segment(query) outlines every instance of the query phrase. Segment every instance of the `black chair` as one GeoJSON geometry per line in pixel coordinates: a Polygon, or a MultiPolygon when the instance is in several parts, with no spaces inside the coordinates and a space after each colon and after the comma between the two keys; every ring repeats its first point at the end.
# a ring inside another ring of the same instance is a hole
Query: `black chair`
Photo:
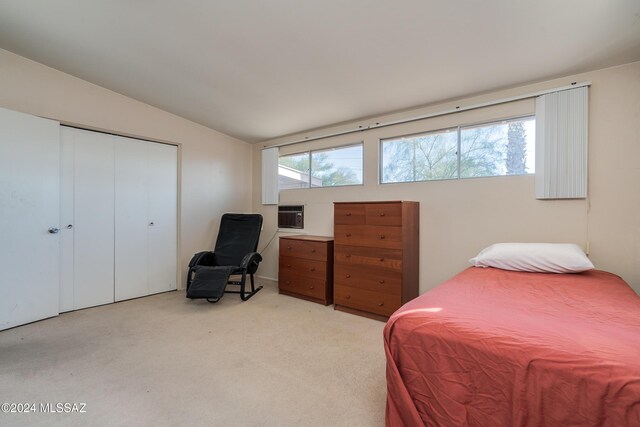
{"type": "Polygon", "coordinates": [[[262,214],[242,214],[226,213],[222,217],[214,251],[206,251],[195,254],[189,264],[189,270],[187,280],[187,298],[194,299],[205,299],[209,302],[214,303],[219,301],[225,293],[239,293],[242,300],[246,301],[259,291],[262,287],[255,288],[254,275],[262,258],[260,254],[256,252],[263,221],[262,214]],[[228,284],[241,286],[239,291],[227,291],[226,288],[228,284]],[[250,276],[251,291],[245,291],[246,275],[250,276]],[[241,279],[232,281],[228,279],[233,275],[241,275],[241,279]]]}

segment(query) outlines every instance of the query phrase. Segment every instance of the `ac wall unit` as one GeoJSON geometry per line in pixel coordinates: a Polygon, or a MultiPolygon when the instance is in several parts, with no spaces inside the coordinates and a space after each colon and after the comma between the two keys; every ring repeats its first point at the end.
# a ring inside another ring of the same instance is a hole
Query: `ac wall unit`
{"type": "Polygon", "coordinates": [[[304,229],[304,205],[288,205],[286,206],[278,206],[278,228],[304,229]]]}

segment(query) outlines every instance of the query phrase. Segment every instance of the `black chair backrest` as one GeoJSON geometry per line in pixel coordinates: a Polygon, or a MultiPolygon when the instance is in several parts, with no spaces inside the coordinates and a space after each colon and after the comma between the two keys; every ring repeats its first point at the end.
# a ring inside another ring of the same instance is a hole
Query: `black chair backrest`
{"type": "Polygon", "coordinates": [[[258,214],[244,214],[226,213],[222,217],[214,251],[216,264],[220,266],[239,266],[246,255],[252,252],[256,252],[263,221],[262,215],[258,214]]]}

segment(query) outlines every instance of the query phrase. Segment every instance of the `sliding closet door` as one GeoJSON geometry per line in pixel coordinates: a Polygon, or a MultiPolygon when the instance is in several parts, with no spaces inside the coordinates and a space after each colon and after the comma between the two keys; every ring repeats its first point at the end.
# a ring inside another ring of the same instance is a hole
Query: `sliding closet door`
{"type": "Polygon", "coordinates": [[[72,225],[74,238],[73,271],[74,309],[82,308],[114,302],[114,162],[115,150],[112,136],[99,133],[69,128],[63,128],[63,140],[73,134],[74,146],[74,221],[72,225]]]}
{"type": "Polygon", "coordinates": [[[61,130],[61,179],[60,200],[61,206],[60,225],[60,252],[61,250],[60,275],[59,309],[60,313],[74,310],[75,306],[74,297],[74,232],[73,228],[74,224],[74,181],[75,159],[75,132],[68,132],[64,126],[61,130]]]}
{"type": "Polygon", "coordinates": [[[148,250],[148,219],[147,160],[148,142],[118,137],[114,137],[116,149],[115,175],[115,300],[118,301],[148,295],[148,270],[147,266],[148,250]]]}
{"type": "Polygon", "coordinates": [[[115,232],[115,301],[123,300],[176,289],[177,257],[176,245],[177,223],[177,147],[126,138],[117,137],[116,143],[115,232]]]}
{"type": "Polygon", "coordinates": [[[0,330],[58,315],[59,268],[59,244],[56,230],[59,226],[59,177],[60,143],[59,123],[52,121],[0,108],[0,238],[2,242],[0,246],[0,330]]]}
{"type": "Polygon", "coordinates": [[[148,200],[149,284],[149,294],[177,289],[177,270],[177,147],[163,144],[156,144],[150,143],[148,147],[148,200]]]}
{"type": "Polygon", "coordinates": [[[64,128],[62,161],[64,166],[62,191],[63,207],[62,245],[63,251],[60,311],[76,309],[139,297],[155,293],[176,289],[177,227],[177,147],[71,128],[64,128]]]}

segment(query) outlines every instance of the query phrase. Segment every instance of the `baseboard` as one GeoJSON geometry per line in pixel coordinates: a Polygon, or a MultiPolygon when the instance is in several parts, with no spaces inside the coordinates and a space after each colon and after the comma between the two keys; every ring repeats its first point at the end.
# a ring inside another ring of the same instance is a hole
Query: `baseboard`
{"type": "Polygon", "coordinates": [[[276,286],[278,285],[278,281],[279,280],[268,277],[257,275],[255,275],[255,278],[268,284],[276,286]]]}

